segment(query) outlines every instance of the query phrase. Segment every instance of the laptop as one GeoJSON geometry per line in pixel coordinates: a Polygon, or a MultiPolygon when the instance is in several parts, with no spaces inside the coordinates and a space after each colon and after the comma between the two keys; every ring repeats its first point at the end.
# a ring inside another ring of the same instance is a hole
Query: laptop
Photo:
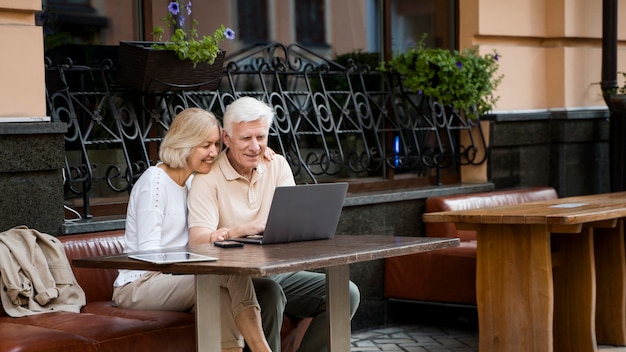
{"type": "Polygon", "coordinates": [[[260,235],[254,235],[232,239],[243,243],[260,244],[265,244],[295,242],[312,240],[329,239],[334,237],[343,206],[344,200],[348,187],[348,182],[313,184],[277,187],[274,194],[264,232],[260,235]]]}

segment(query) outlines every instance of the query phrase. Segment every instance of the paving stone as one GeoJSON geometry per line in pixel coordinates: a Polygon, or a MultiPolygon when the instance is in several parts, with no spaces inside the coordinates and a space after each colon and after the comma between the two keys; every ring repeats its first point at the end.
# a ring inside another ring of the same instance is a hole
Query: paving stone
{"type": "Polygon", "coordinates": [[[401,325],[354,332],[351,337],[352,351],[363,352],[373,352],[377,351],[392,352],[473,352],[478,351],[478,332],[474,329],[470,328],[466,329],[439,327],[420,325],[401,325]]]}

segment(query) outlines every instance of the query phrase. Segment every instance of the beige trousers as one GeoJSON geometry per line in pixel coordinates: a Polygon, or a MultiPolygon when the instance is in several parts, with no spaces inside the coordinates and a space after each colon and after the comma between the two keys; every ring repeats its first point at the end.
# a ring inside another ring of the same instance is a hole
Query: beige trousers
{"type": "MultiPolygon", "coordinates": [[[[149,310],[182,311],[193,311],[195,307],[195,279],[193,275],[174,275],[157,272],[150,272],[145,274],[140,278],[123,286],[114,288],[113,299],[117,306],[126,309],[149,310]]],[[[232,276],[222,276],[221,283],[221,324],[222,348],[244,348],[243,336],[236,326],[234,318],[243,310],[249,307],[259,307],[252,282],[250,277],[244,276],[230,275],[232,276]]]]}

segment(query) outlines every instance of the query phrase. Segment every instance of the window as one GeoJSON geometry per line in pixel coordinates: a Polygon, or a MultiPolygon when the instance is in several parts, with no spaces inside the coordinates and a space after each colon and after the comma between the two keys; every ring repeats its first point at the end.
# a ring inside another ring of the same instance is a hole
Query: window
{"type": "Polygon", "coordinates": [[[296,41],[304,45],[317,46],[325,46],[329,44],[326,41],[326,24],[324,0],[295,0],[295,15],[296,41]]]}
{"type": "Polygon", "coordinates": [[[411,47],[415,46],[426,35],[424,41],[425,47],[430,47],[452,49],[456,49],[456,23],[455,16],[456,0],[392,0],[392,17],[391,21],[392,39],[392,52],[405,52],[411,47]]]}
{"type": "Polygon", "coordinates": [[[54,49],[56,47],[67,44],[87,44],[100,42],[102,32],[108,25],[108,19],[104,16],[99,15],[96,10],[91,5],[90,0],[48,0],[43,2],[43,6],[42,11],[38,17],[38,24],[44,27],[44,41],[46,51],[54,49]]]}
{"type": "Polygon", "coordinates": [[[252,44],[265,42],[269,42],[268,23],[268,17],[267,0],[238,0],[237,4],[238,34],[238,38],[246,44],[252,44]]]}

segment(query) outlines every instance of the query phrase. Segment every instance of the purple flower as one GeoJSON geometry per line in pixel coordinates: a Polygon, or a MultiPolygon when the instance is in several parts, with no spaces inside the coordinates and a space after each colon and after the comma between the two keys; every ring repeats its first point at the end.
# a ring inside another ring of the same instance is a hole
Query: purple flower
{"type": "Polygon", "coordinates": [[[456,62],[456,64],[457,68],[462,69],[463,65],[461,62],[456,62]]]}
{"type": "Polygon", "coordinates": [[[224,32],[224,37],[230,40],[236,39],[235,38],[235,32],[230,28],[226,28],[224,32]]]}
{"type": "Polygon", "coordinates": [[[182,15],[180,16],[179,17],[179,26],[182,27],[184,26],[185,18],[186,17],[182,15]]]}
{"type": "Polygon", "coordinates": [[[171,14],[175,16],[178,15],[178,14],[180,10],[178,2],[174,1],[172,1],[168,6],[168,10],[171,14]]]}
{"type": "Polygon", "coordinates": [[[190,16],[192,12],[191,9],[192,3],[193,2],[189,1],[186,6],[188,16],[189,14],[190,16]]]}
{"type": "Polygon", "coordinates": [[[498,61],[499,59],[499,54],[496,53],[493,58],[494,58],[495,61],[498,61]]]}

